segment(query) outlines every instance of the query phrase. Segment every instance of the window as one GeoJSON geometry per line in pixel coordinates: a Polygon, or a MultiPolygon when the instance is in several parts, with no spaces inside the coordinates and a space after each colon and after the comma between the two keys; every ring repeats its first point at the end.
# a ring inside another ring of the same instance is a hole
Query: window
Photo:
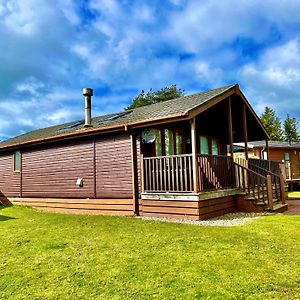
{"type": "Polygon", "coordinates": [[[13,171],[16,172],[20,172],[21,160],[21,155],[20,151],[15,151],[14,155],[13,164],[13,171]]]}
{"type": "Polygon", "coordinates": [[[182,135],[178,132],[176,132],[176,153],[177,155],[182,154],[183,154],[183,139],[182,135]]]}
{"type": "Polygon", "coordinates": [[[204,154],[209,154],[209,145],[208,138],[205,136],[200,136],[200,153],[206,155],[204,154]]]}
{"type": "Polygon", "coordinates": [[[291,179],[291,170],[290,157],[290,153],[286,152],[284,155],[285,164],[286,176],[287,179],[291,179]]]}
{"type": "Polygon", "coordinates": [[[169,129],[167,128],[163,128],[161,129],[152,129],[152,131],[155,136],[155,142],[153,145],[153,155],[157,156],[161,156],[178,155],[185,153],[185,146],[184,131],[180,129],[176,128],[169,129]]]}
{"type": "Polygon", "coordinates": [[[155,150],[156,156],[162,156],[162,141],[161,132],[160,130],[156,130],[156,134],[154,135],[156,135],[155,144],[155,150]]]}
{"type": "Polygon", "coordinates": [[[165,129],[165,152],[167,156],[170,155],[174,155],[174,136],[173,131],[169,130],[170,129],[165,129]]]}
{"type": "Polygon", "coordinates": [[[213,139],[211,145],[212,155],[219,155],[219,148],[218,143],[217,141],[213,139]]]}

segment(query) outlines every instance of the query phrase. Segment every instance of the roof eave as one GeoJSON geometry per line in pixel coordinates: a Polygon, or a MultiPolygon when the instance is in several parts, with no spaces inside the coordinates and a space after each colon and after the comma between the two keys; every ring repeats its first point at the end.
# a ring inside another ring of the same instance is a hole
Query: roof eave
{"type": "Polygon", "coordinates": [[[99,133],[106,133],[120,131],[128,131],[129,127],[133,129],[140,128],[151,125],[171,122],[175,120],[179,121],[187,119],[188,115],[187,113],[182,114],[178,114],[165,117],[161,117],[134,122],[131,122],[123,124],[118,125],[92,129],[76,131],[71,133],[52,136],[45,138],[41,139],[37,139],[5,146],[0,148],[0,152],[21,148],[22,147],[48,143],[82,137],[95,135],[99,133]]]}

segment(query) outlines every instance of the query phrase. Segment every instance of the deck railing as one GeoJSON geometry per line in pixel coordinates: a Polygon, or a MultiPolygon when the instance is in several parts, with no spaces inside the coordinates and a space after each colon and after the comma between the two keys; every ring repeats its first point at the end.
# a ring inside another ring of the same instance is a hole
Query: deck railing
{"type": "Polygon", "coordinates": [[[268,200],[268,186],[267,177],[264,176],[248,168],[241,164],[235,163],[234,162],[235,167],[235,171],[237,183],[237,187],[241,190],[245,192],[250,196],[255,199],[256,202],[262,202],[266,204],[267,204],[268,200]]]}
{"type": "Polygon", "coordinates": [[[268,170],[273,173],[277,175],[280,175],[281,171],[281,162],[271,161],[260,159],[253,158],[249,158],[249,168],[254,167],[256,167],[255,166],[265,170],[268,170]]]}
{"type": "MultiPolygon", "coordinates": [[[[256,159],[249,159],[248,164],[247,162],[248,169],[253,171],[261,175],[265,178],[270,177],[270,179],[272,186],[272,191],[273,199],[278,199],[282,201],[283,197],[284,197],[282,187],[282,181],[283,179],[281,174],[280,173],[280,163],[272,161],[270,161],[270,165],[272,166],[271,171],[267,168],[268,164],[265,163],[269,161],[258,160],[256,159]]],[[[243,163],[239,162],[237,162],[241,165],[242,164],[243,166],[243,163]]]]}
{"type": "MultiPolygon", "coordinates": [[[[214,190],[230,188],[238,188],[250,195],[258,202],[263,202],[272,207],[273,199],[277,199],[285,203],[285,197],[283,176],[276,174],[257,165],[253,165],[246,161],[237,163],[233,161],[231,157],[227,156],[201,155],[197,154],[198,182],[198,192],[210,191],[214,190]]],[[[183,155],[176,155],[156,157],[143,157],[142,162],[142,176],[143,192],[194,192],[193,175],[193,163],[192,154],[185,154],[183,155]]]]}
{"type": "Polygon", "coordinates": [[[204,155],[197,155],[198,162],[199,182],[199,191],[208,191],[220,189],[233,188],[237,186],[234,179],[234,174],[233,163],[232,158],[228,156],[204,155]]]}
{"type": "Polygon", "coordinates": [[[143,162],[144,192],[193,192],[193,180],[192,176],[193,172],[192,167],[192,154],[185,154],[183,155],[178,155],[155,157],[144,157],[143,162]]]}

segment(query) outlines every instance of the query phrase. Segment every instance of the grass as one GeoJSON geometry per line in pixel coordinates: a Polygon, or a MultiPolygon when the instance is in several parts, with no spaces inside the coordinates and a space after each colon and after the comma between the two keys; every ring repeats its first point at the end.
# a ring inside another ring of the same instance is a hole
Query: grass
{"type": "Polygon", "coordinates": [[[124,217],[69,215],[41,213],[29,208],[21,207],[7,207],[0,210],[0,299],[228,299],[299,299],[300,291],[300,240],[299,236],[300,216],[277,215],[265,217],[246,225],[234,227],[203,227],[183,224],[158,222],[124,217]]]}
{"type": "Polygon", "coordinates": [[[293,191],[295,192],[290,192],[288,193],[288,197],[295,198],[299,198],[300,200],[300,191],[293,191]]]}

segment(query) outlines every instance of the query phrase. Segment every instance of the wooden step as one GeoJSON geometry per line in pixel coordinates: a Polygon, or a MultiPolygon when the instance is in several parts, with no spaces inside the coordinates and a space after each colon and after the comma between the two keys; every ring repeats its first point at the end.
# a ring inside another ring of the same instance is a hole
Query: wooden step
{"type": "Polygon", "coordinates": [[[269,212],[280,213],[286,211],[288,208],[288,204],[286,204],[278,203],[274,205],[273,208],[274,209],[266,208],[268,209],[264,209],[269,212]]]}

